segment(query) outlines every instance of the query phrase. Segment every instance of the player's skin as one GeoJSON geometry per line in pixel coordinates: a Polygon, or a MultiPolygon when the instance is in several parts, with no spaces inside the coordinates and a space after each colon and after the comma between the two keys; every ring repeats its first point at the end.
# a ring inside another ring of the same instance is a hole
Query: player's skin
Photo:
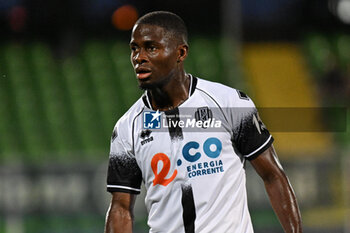
{"type": "MultiPolygon", "coordinates": [[[[188,53],[188,46],[185,41],[175,37],[159,26],[143,24],[136,24],[133,29],[130,43],[131,51],[131,61],[137,76],[140,88],[147,89],[151,93],[153,109],[166,110],[176,107],[188,98],[189,94],[188,92],[190,83],[189,79],[185,72],[183,63],[188,53]]],[[[294,192],[279,162],[273,145],[256,158],[250,161],[253,167],[262,179],[269,197],[272,206],[285,232],[290,233],[298,233],[302,232],[301,218],[298,206],[294,192]]],[[[105,233],[132,233],[133,211],[136,195],[127,193],[117,192],[113,192],[111,202],[106,217],[105,233]]]]}
{"type": "Polygon", "coordinates": [[[188,53],[188,48],[187,44],[174,38],[172,34],[167,32],[161,27],[153,25],[141,25],[143,24],[134,26],[130,43],[131,53],[131,61],[137,76],[139,85],[142,89],[147,89],[151,92],[153,109],[162,110],[168,110],[168,109],[179,105],[188,98],[189,93],[188,92],[190,81],[189,77],[185,72],[183,63],[188,53]]]}

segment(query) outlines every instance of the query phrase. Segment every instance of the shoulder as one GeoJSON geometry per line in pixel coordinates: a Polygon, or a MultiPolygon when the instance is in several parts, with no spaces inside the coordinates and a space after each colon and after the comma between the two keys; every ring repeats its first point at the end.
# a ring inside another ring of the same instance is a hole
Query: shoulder
{"type": "Polygon", "coordinates": [[[254,107],[254,104],[250,97],[243,92],[239,90],[220,83],[210,81],[199,78],[198,77],[198,82],[196,88],[198,90],[203,94],[206,95],[211,98],[216,102],[222,107],[254,107]]]}
{"type": "Polygon", "coordinates": [[[125,135],[129,134],[132,130],[135,120],[140,116],[144,109],[144,105],[142,99],[143,98],[139,98],[129,109],[123,116],[119,118],[114,127],[114,128],[113,132],[117,133],[119,135],[125,135]]]}

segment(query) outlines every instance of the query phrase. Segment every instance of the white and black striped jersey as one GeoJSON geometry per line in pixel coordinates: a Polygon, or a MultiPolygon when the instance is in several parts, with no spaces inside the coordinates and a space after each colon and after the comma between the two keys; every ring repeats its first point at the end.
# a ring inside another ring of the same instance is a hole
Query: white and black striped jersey
{"type": "Polygon", "coordinates": [[[117,123],[114,129],[111,143],[107,182],[107,191],[112,192],[124,192],[136,194],[140,192],[141,183],[144,182],[147,191],[145,201],[149,215],[148,220],[150,232],[199,233],[244,233],[253,232],[252,226],[247,204],[245,171],[244,166],[245,160],[253,159],[269,147],[274,140],[260,119],[253,103],[248,96],[237,90],[224,85],[208,81],[191,76],[190,97],[178,107],[170,111],[159,112],[152,109],[149,96],[147,92],[137,101],[117,123]]]}

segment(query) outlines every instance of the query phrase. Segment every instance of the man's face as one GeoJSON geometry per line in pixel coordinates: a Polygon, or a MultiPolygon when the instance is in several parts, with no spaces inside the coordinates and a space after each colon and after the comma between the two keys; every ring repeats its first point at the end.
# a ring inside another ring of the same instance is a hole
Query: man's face
{"type": "Polygon", "coordinates": [[[172,38],[170,33],[160,26],[144,24],[135,25],[135,26],[132,32],[130,44],[131,52],[131,61],[137,76],[140,88],[145,89],[150,89],[163,86],[169,82],[176,74],[178,70],[178,59],[179,55],[177,39],[172,38]]]}

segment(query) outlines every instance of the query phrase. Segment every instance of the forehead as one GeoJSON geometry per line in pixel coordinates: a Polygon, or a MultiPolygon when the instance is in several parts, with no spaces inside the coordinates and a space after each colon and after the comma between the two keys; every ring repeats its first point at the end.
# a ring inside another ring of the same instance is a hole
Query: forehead
{"type": "Polygon", "coordinates": [[[152,41],[162,43],[166,43],[173,42],[174,40],[170,34],[172,34],[171,33],[162,27],[156,25],[144,24],[136,24],[133,29],[132,31],[131,38],[131,43],[135,42],[152,41]]]}

